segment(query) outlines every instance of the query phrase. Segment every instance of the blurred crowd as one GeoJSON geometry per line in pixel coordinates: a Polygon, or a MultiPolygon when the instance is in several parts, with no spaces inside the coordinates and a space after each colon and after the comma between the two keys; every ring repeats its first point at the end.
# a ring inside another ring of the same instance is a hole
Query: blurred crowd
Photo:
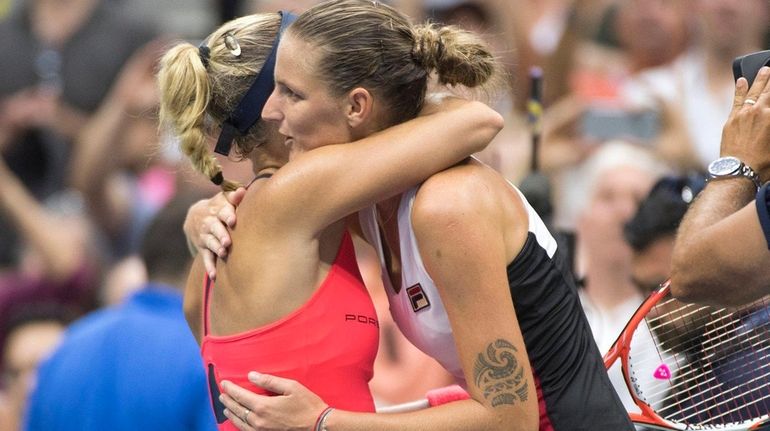
{"type": "MultiPolygon", "coordinates": [[[[491,101],[507,121],[504,131],[478,157],[518,185],[533,173],[546,176],[547,187],[523,191],[549,203],[539,208],[570,254],[581,288],[580,294],[600,350],[605,353],[646,293],[667,278],[671,244],[683,210],[702,185],[701,171],[719,155],[720,132],[730,110],[734,86],[731,64],[734,57],[768,48],[769,3],[765,0],[390,0],[415,20],[453,24],[482,33],[508,68],[510,92],[491,101]],[[534,121],[527,109],[532,87],[530,72],[535,65],[543,70],[541,137],[533,140],[534,121]],[[533,146],[539,145],[537,163],[531,163],[533,146]]],[[[157,129],[158,95],[154,75],[159,57],[169,42],[180,38],[197,41],[225,20],[247,13],[285,9],[301,13],[313,0],[0,0],[0,355],[0,430],[19,430],[29,392],[36,386],[35,367],[55,350],[74,321],[90,313],[120,308],[155,281],[147,268],[146,227],[171,201],[207,197],[219,191],[195,174],[176,148],[174,137],[157,129]]],[[[403,339],[390,319],[373,252],[359,241],[360,264],[378,308],[382,340],[371,389],[381,406],[419,398],[429,389],[452,383],[451,376],[403,339]]],[[[248,183],[250,172],[222,159],[227,175],[248,183]]],[[[105,349],[92,363],[118,361],[117,354],[105,349]]],[[[180,231],[184,213],[175,211],[180,231]]],[[[180,337],[178,343],[195,343],[191,338],[180,337]]]]}

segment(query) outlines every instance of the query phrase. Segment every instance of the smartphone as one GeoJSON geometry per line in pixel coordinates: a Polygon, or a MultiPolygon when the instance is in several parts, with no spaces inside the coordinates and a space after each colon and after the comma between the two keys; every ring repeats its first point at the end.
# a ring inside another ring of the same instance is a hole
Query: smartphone
{"type": "Polygon", "coordinates": [[[660,114],[654,110],[626,110],[614,108],[592,107],[587,109],[580,119],[580,132],[584,138],[597,141],[605,141],[615,139],[625,139],[640,143],[648,143],[657,137],[660,132],[660,114]]]}
{"type": "Polygon", "coordinates": [[[748,81],[750,88],[760,68],[764,66],[770,65],[770,50],[756,52],[735,58],[733,62],[733,74],[736,81],[741,77],[745,77],[748,81]]]}

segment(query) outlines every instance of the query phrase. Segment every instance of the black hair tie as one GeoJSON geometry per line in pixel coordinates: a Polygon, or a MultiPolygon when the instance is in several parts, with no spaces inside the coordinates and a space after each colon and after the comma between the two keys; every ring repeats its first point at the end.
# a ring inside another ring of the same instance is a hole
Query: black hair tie
{"type": "Polygon", "coordinates": [[[199,54],[199,56],[205,68],[208,68],[209,64],[210,56],[210,49],[207,45],[202,44],[198,46],[199,54]]]}
{"type": "Polygon", "coordinates": [[[212,177],[210,179],[212,183],[218,186],[219,186],[224,182],[224,178],[222,172],[220,171],[212,177]]]}

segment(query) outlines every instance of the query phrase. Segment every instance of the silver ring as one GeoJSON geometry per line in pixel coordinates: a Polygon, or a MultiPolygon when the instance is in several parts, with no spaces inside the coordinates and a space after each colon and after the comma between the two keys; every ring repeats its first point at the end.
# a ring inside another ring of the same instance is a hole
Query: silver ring
{"type": "Polygon", "coordinates": [[[242,419],[245,424],[249,425],[248,418],[248,414],[249,416],[250,410],[248,409],[246,409],[244,415],[243,413],[242,419]]]}
{"type": "Polygon", "coordinates": [[[758,102],[757,101],[753,99],[748,98],[744,100],[743,104],[746,105],[754,105],[758,102]]]}

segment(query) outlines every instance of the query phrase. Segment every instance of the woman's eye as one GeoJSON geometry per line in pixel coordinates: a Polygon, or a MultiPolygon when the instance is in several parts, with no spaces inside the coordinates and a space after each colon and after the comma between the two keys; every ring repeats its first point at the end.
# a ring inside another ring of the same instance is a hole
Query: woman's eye
{"type": "Polygon", "coordinates": [[[299,98],[299,95],[289,88],[285,86],[282,86],[282,91],[284,95],[290,98],[295,99],[299,98]]]}

